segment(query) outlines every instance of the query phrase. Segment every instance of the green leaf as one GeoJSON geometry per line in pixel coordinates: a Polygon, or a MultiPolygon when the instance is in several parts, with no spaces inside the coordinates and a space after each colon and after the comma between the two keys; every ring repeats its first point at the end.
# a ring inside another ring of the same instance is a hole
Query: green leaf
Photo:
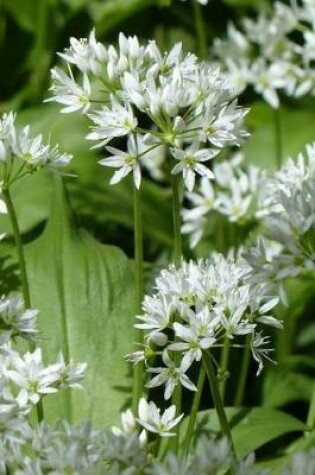
{"type": "Polygon", "coordinates": [[[263,389],[263,404],[267,407],[279,407],[294,401],[303,400],[309,401],[312,391],[313,383],[311,378],[300,373],[289,371],[283,368],[277,368],[268,372],[265,377],[263,389]]]}
{"type": "MultiPolygon", "coordinates": [[[[275,111],[269,106],[262,102],[257,102],[251,107],[251,111],[248,115],[248,125],[252,134],[250,138],[244,143],[244,151],[246,159],[250,163],[254,163],[268,170],[273,170],[277,168],[275,130],[275,111]]],[[[282,135],[283,160],[289,157],[295,158],[299,152],[304,152],[306,144],[314,141],[314,125],[315,115],[314,108],[308,107],[297,106],[293,109],[286,106],[282,106],[279,110],[282,135]]]]}
{"type": "Polygon", "coordinates": [[[257,10],[261,10],[262,8],[266,9],[269,5],[269,1],[267,0],[257,0],[254,2],[251,0],[224,0],[224,4],[225,3],[230,6],[237,8],[238,7],[249,7],[254,8],[257,10]]]}
{"type": "Polygon", "coordinates": [[[131,265],[120,249],[112,246],[105,246],[97,242],[85,230],[74,228],[59,180],[55,192],[54,204],[49,222],[42,236],[26,247],[26,259],[33,307],[40,310],[39,324],[42,334],[42,345],[47,362],[53,362],[60,350],[75,361],[86,361],[88,365],[87,374],[84,385],[84,391],[67,391],[51,398],[47,397],[44,402],[45,414],[50,421],[60,417],[67,417],[74,422],[90,418],[96,426],[117,423],[120,411],[127,402],[130,395],[130,378],[128,374],[128,367],[124,361],[124,355],[132,350],[134,303],[134,279],[131,265]]]}
{"type": "MultiPolygon", "coordinates": [[[[2,7],[9,12],[21,28],[27,31],[32,32],[36,29],[37,25],[33,18],[37,18],[38,0],[13,0],[2,0],[2,7]]],[[[40,0],[43,1],[47,0],[40,0]]]]}
{"type": "MultiPolygon", "coordinates": [[[[232,436],[236,451],[239,457],[244,457],[267,443],[287,433],[298,431],[304,431],[308,428],[305,424],[292,416],[276,410],[256,407],[258,408],[239,409],[237,408],[226,408],[227,417],[232,431],[232,436]]],[[[221,431],[215,409],[212,409],[207,411],[203,411],[198,414],[196,433],[196,440],[203,433],[215,435],[221,431]]]]}
{"type": "MultiPolygon", "coordinates": [[[[36,225],[47,218],[49,210],[53,188],[52,183],[52,178],[50,172],[40,171],[33,175],[20,180],[12,186],[12,198],[16,209],[20,230],[22,233],[30,231],[36,225]]],[[[4,215],[0,214],[0,233],[4,233],[11,234],[11,227],[8,215],[4,215]]]]}
{"type": "Polygon", "coordinates": [[[103,34],[113,30],[120,22],[124,21],[141,10],[145,9],[155,4],[155,0],[106,0],[108,1],[94,2],[90,5],[89,10],[91,16],[96,25],[96,31],[103,34]]]}

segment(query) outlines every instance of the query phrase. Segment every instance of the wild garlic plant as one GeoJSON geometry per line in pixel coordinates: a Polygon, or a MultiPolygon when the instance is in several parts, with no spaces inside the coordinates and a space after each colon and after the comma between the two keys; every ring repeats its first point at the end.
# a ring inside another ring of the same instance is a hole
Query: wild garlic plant
{"type": "MultiPolygon", "coordinates": [[[[2,208],[9,214],[20,268],[22,294],[3,295],[0,302],[0,473],[26,475],[48,473],[150,475],[229,473],[243,475],[269,473],[254,465],[254,455],[243,458],[237,454],[224,404],[232,354],[242,351],[241,366],[234,402],[237,407],[242,404],[251,356],[257,365],[257,376],[262,372],[266,360],[272,361],[271,331],[283,328],[282,320],[273,314],[280,300],[278,284],[281,279],[314,269],[314,146],[307,147],[308,163],[300,155],[297,165],[291,160],[271,178],[255,166],[242,166],[239,152],[229,161],[210,161],[221,153],[240,146],[248,134],[242,122],[249,110],[238,105],[233,77],[184,50],[179,42],[168,51],[162,53],[153,39],[142,46],[137,38],[119,34],[118,45],[105,46],[96,40],[94,29],[86,39],[71,38],[69,47],[59,54],[64,66],[52,68],[51,96],[45,101],[61,103],[63,112],[84,114],[91,123],[86,139],[105,156],[98,163],[115,170],[110,180],[112,186],[132,175],[134,206],[134,247],[137,309],[133,352],[125,356],[134,366],[132,407],[121,413],[121,427],[95,431],[88,422],[75,427],[63,419],[48,425],[42,402],[63,389],[80,388],[87,364],[68,362],[60,352],[54,364],[45,364],[39,343],[45,336],[37,328],[38,311],[32,308],[24,251],[15,208],[10,191],[15,182],[43,168],[60,169],[69,163],[72,156],[49,144],[45,145],[41,135],[33,137],[28,126],[18,130],[14,113],[4,114],[0,120],[0,161],[2,208]],[[144,296],[141,191],[143,175],[148,173],[172,191],[174,261],[156,276],[152,292],[144,296]],[[207,258],[185,260],[182,244],[182,233],[191,233],[191,245],[196,247],[205,229],[207,214],[212,210],[225,216],[232,223],[244,224],[260,221],[269,239],[276,241],[277,250],[267,262],[265,247],[261,239],[258,250],[237,246],[225,255],[214,252],[207,258]],[[200,438],[197,454],[193,455],[193,441],[206,377],[223,438],[217,441],[200,438]],[[183,401],[187,390],[192,393],[189,415],[185,417],[183,401]],[[153,390],[161,387],[164,398],[160,408],[153,390]],[[21,339],[29,341],[29,351],[21,351],[19,343],[21,339]],[[33,408],[37,409],[37,423],[32,416],[33,408]]],[[[270,44],[271,52],[266,54],[268,67],[279,45],[292,48],[292,54],[284,57],[290,65],[302,52],[283,40],[300,22],[311,23],[304,13],[311,5],[305,0],[304,9],[277,4],[275,22],[277,33],[270,44]]],[[[306,72],[312,58],[303,54],[303,78],[297,68],[294,84],[273,83],[271,89],[257,89],[275,108],[278,104],[277,89],[286,88],[296,95],[312,91],[306,72]]],[[[311,451],[292,460],[292,471],[311,466],[314,455],[311,451]]],[[[245,36],[230,27],[237,48],[248,50],[245,36]]],[[[250,42],[255,25],[245,22],[250,42]]],[[[268,22],[263,16],[258,24],[260,35],[268,22]]],[[[218,54],[231,45],[217,42],[216,49],[218,54]]],[[[195,13],[207,0],[193,2],[195,13]]],[[[233,70],[235,64],[229,59],[225,65],[233,70]]],[[[262,65],[258,60],[251,73],[262,65]]],[[[305,43],[313,41],[305,34],[305,43]]]]}
{"type": "MultiPolygon", "coordinates": [[[[137,37],[126,37],[120,33],[117,49],[112,45],[106,47],[98,42],[93,31],[88,38],[79,40],[72,38],[69,47],[60,55],[67,65],[68,73],[57,67],[52,70],[52,95],[48,100],[64,104],[62,112],[79,111],[88,116],[92,123],[87,139],[96,142],[96,147],[105,147],[107,155],[99,164],[119,169],[112,176],[110,183],[115,185],[131,172],[134,182],[135,250],[138,310],[140,311],[143,294],[142,249],[142,234],[140,192],[142,165],[150,156],[151,151],[160,147],[166,148],[167,165],[172,183],[174,232],[174,263],[179,268],[182,258],[180,220],[181,185],[178,175],[182,175],[184,185],[190,192],[194,189],[196,175],[213,179],[213,173],[206,164],[223,149],[230,146],[239,146],[242,139],[248,135],[243,125],[243,118],[249,111],[238,106],[236,99],[232,99],[233,94],[229,82],[222,77],[218,69],[214,69],[205,62],[200,62],[194,54],[183,54],[181,43],[176,44],[169,52],[162,53],[154,41],[150,41],[144,46],[140,45],[137,37]],[[126,145],[124,149],[109,145],[121,138],[125,139],[126,145]],[[75,68],[77,76],[72,72],[75,68]]],[[[135,374],[133,405],[135,411],[143,391],[143,366],[138,364],[135,374]]],[[[178,420],[180,416],[181,396],[179,386],[173,396],[178,420]]],[[[144,338],[138,328],[135,335],[135,341],[142,343],[144,338]]]]}

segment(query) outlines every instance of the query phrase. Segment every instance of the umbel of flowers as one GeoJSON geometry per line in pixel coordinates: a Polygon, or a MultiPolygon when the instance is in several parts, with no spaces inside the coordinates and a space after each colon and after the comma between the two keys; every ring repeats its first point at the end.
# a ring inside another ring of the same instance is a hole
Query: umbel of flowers
{"type": "Polygon", "coordinates": [[[315,29],[315,9],[313,0],[302,0],[301,2],[293,1],[288,5],[282,2],[275,2],[271,11],[261,11],[256,19],[245,18],[242,22],[242,28],[238,29],[230,22],[226,40],[216,39],[214,43],[214,53],[219,60],[229,79],[235,85],[235,90],[239,93],[249,85],[259,94],[274,108],[278,108],[280,103],[279,96],[280,92],[290,97],[299,97],[309,94],[314,95],[315,89],[313,62],[315,58],[314,47],[315,29]]]}
{"type": "Polygon", "coordinates": [[[232,100],[233,94],[231,84],[220,75],[219,70],[199,61],[194,54],[184,54],[180,43],[176,44],[169,52],[162,53],[154,41],[149,41],[146,46],[141,46],[136,36],[127,38],[121,33],[119,37],[119,44],[117,48],[111,45],[107,47],[96,41],[93,31],[88,38],[79,40],[71,38],[70,47],[59,55],[67,64],[67,72],[57,67],[52,70],[52,96],[49,100],[63,104],[62,112],[79,111],[87,115],[92,122],[91,132],[87,135],[88,139],[96,142],[96,146],[105,146],[108,156],[99,162],[103,165],[118,169],[110,180],[112,184],[117,183],[132,171],[135,185],[139,189],[141,180],[141,168],[150,158],[150,152],[156,148],[166,145],[169,150],[171,174],[183,174],[185,186],[191,191],[195,182],[195,174],[212,178],[213,174],[205,164],[218,154],[223,147],[239,144],[241,139],[247,135],[242,125],[242,120],[248,110],[238,107],[236,100],[232,100]],[[127,145],[123,150],[107,145],[119,137],[127,137],[127,145]]]}
{"type": "Polygon", "coordinates": [[[143,303],[143,314],[136,317],[141,321],[135,325],[146,332],[144,348],[128,356],[128,359],[135,362],[145,359],[148,375],[155,375],[148,382],[147,387],[165,385],[164,399],[169,399],[176,385],[181,384],[190,390],[195,391],[196,387],[189,379],[186,374],[190,367],[201,360],[203,350],[209,350],[224,346],[227,337],[235,347],[241,347],[244,335],[250,335],[249,345],[253,356],[258,364],[258,374],[263,369],[263,360],[272,350],[266,347],[269,339],[262,334],[262,326],[267,324],[282,329],[282,322],[270,315],[270,311],[277,305],[279,298],[272,295],[272,285],[264,283],[256,284],[247,283],[247,277],[251,269],[244,259],[231,257],[226,258],[219,254],[215,254],[209,259],[205,260],[185,262],[178,268],[172,266],[167,270],[163,270],[155,283],[156,292],[151,296],[145,296],[143,303]],[[160,355],[164,364],[159,368],[151,367],[152,356],[160,355]],[[175,365],[174,354],[180,353],[180,360],[175,365]]]}

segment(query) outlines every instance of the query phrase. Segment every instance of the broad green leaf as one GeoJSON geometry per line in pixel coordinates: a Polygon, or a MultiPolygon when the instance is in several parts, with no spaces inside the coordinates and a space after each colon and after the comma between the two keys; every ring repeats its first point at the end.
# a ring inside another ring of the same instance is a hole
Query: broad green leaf
{"type": "MultiPolygon", "coordinates": [[[[98,165],[98,177],[85,184],[72,180],[70,190],[73,197],[73,202],[76,210],[85,217],[92,216],[97,224],[103,226],[110,222],[119,224],[131,230],[133,229],[133,200],[132,202],[133,189],[131,176],[114,186],[109,185],[110,176],[113,172],[103,168],[98,165]]],[[[154,239],[158,242],[168,246],[172,246],[172,230],[171,197],[170,193],[157,185],[144,179],[141,184],[141,204],[144,227],[144,235],[154,239]]]]}
{"type": "Polygon", "coordinates": [[[26,247],[26,258],[31,290],[32,305],[40,310],[39,325],[42,335],[42,345],[47,362],[54,361],[60,349],[75,361],[87,361],[88,368],[83,391],[73,391],[66,393],[61,393],[58,397],[46,398],[44,407],[50,421],[58,417],[68,417],[73,421],[90,418],[96,426],[117,423],[120,411],[130,398],[130,378],[128,374],[128,367],[124,361],[124,355],[132,349],[134,305],[134,279],[131,265],[121,250],[112,246],[105,246],[97,242],[85,231],[74,227],[58,180],[55,192],[53,209],[46,229],[40,238],[26,247]]]}
{"type": "Polygon", "coordinates": [[[312,392],[313,382],[311,378],[300,373],[289,371],[281,367],[269,371],[265,376],[263,390],[263,405],[267,407],[279,407],[294,401],[303,400],[308,401],[312,392]]]}
{"type": "MultiPolygon", "coordinates": [[[[227,416],[232,430],[232,436],[236,451],[239,457],[244,457],[267,443],[287,433],[298,431],[304,431],[308,428],[302,422],[290,415],[276,410],[256,407],[247,409],[229,408],[226,409],[227,416]]],[[[198,414],[198,422],[196,432],[197,441],[201,433],[210,434],[214,435],[220,432],[220,428],[218,419],[215,410],[213,409],[207,411],[203,411],[198,414]]]]}
{"type": "MultiPolygon", "coordinates": [[[[12,197],[16,210],[20,229],[22,233],[29,231],[39,223],[47,218],[51,201],[51,195],[53,189],[51,175],[43,170],[33,175],[20,180],[12,186],[12,197]]],[[[11,227],[8,215],[0,214],[0,233],[6,233],[11,234],[11,227]]]]}
{"type": "Polygon", "coordinates": [[[290,462],[291,458],[292,457],[287,455],[287,456],[280,457],[266,462],[262,462],[257,464],[257,468],[258,468],[262,470],[268,470],[268,475],[277,475],[281,474],[284,468],[287,467],[290,462]]]}
{"type": "MultiPolygon", "coordinates": [[[[249,163],[254,163],[265,169],[272,170],[277,169],[275,130],[275,111],[269,106],[262,102],[257,102],[251,108],[248,118],[248,123],[252,136],[244,143],[244,150],[246,158],[249,163]]],[[[282,161],[290,156],[294,159],[299,152],[304,152],[306,144],[315,141],[314,123],[315,117],[314,108],[300,107],[297,104],[295,108],[289,108],[283,105],[279,110],[282,135],[282,161]]]]}

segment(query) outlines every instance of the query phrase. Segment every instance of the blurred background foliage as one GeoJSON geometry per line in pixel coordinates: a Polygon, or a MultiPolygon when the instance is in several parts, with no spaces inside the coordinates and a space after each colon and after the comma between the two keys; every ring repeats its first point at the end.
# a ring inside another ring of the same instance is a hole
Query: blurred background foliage
{"type": "MultiPolygon", "coordinates": [[[[59,143],[64,150],[74,154],[74,158],[63,179],[69,207],[76,227],[83,227],[99,242],[120,247],[128,257],[133,258],[133,231],[132,184],[128,179],[113,187],[108,184],[109,171],[97,163],[101,156],[101,151],[91,150],[85,137],[89,127],[84,116],[60,114],[58,106],[42,103],[48,96],[50,68],[58,62],[57,52],[67,47],[71,36],[84,37],[95,27],[97,39],[106,43],[116,43],[120,30],[127,35],[138,35],[141,41],[154,38],[162,50],[166,50],[178,41],[182,41],[186,51],[198,52],[190,2],[163,0],[2,0],[0,4],[0,43],[1,65],[0,86],[0,112],[12,110],[19,112],[18,120],[21,125],[31,123],[33,132],[42,133],[54,143],[59,143]]],[[[314,283],[294,280],[288,283],[290,307],[280,309],[280,314],[285,320],[286,329],[278,339],[276,360],[280,363],[278,367],[269,365],[263,378],[256,379],[246,393],[246,404],[286,409],[305,420],[312,391],[312,375],[314,371],[314,357],[315,327],[313,322],[314,296],[314,283]]],[[[147,177],[143,183],[143,208],[147,286],[152,282],[152,275],[170,260],[172,241],[171,193],[167,183],[158,184],[147,177]]],[[[32,246],[41,238],[47,220],[58,197],[54,177],[48,172],[41,171],[34,176],[17,183],[12,191],[24,240],[32,246]]],[[[252,107],[247,119],[251,136],[244,145],[246,160],[269,170],[276,168],[275,138],[271,108],[257,98],[252,91],[247,91],[240,99],[241,104],[252,107]]],[[[315,140],[315,116],[314,99],[294,101],[284,98],[281,116],[284,157],[294,156],[304,148],[305,144],[315,140]]],[[[224,36],[229,21],[238,22],[244,15],[253,16],[262,9],[271,8],[273,2],[266,0],[214,0],[202,9],[209,48],[214,37],[224,36]]],[[[12,252],[9,223],[6,216],[0,215],[0,233],[7,233],[7,238],[0,244],[0,266],[2,274],[2,292],[16,288],[18,284],[16,265],[12,252]]],[[[215,247],[217,222],[213,222],[213,229],[194,252],[196,256],[207,255],[215,247]]],[[[31,267],[36,270],[36,262],[29,256],[31,267]]],[[[187,256],[195,256],[185,243],[187,256]]],[[[239,361],[237,356],[232,360],[236,369],[239,361]]],[[[36,246],[28,254],[36,255],[36,246]]],[[[228,383],[233,391],[233,380],[228,383]]],[[[48,256],[46,264],[50,273],[48,256]]],[[[232,403],[232,395],[227,402],[232,403]]]]}

